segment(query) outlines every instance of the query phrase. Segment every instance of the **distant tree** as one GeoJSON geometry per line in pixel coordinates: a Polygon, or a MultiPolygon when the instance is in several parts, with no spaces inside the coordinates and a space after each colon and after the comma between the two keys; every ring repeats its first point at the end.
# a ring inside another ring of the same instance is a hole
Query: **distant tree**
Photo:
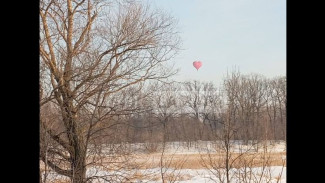
{"type": "Polygon", "coordinates": [[[192,117],[193,118],[199,121],[200,119],[200,108],[202,104],[201,94],[202,88],[202,83],[198,81],[195,80],[193,81],[194,82],[190,81],[184,83],[184,88],[183,99],[188,112],[192,117]]]}
{"type": "Polygon", "coordinates": [[[179,90],[179,89],[176,84],[171,83],[167,84],[167,83],[161,86],[157,86],[155,94],[152,99],[153,109],[154,107],[153,113],[153,117],[157,119],[157,121],[163,126],[164,141],[169,141],[169,137],[170,135],[168,129],[168,123],[176,118],[178,113],[177,98],[177,94],[179,90]]]}

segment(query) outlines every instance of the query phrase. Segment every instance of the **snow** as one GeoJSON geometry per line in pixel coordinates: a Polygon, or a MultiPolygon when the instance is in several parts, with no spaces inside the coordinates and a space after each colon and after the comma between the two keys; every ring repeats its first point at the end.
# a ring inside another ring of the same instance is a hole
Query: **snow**
{"type": "MultiPolygon", "coordinates": [[[[195,169],[197,170],[189,169],[182,169],[180,170],[175,170],[181,175],[188,175],[189,179],[185,180],[177,181],[179,183],[219,183],[218,178],[209,171],[205,169],[195,169]]],[[[286,167],[278,166],[268,167],[264,172],[264,175],[259,182],[264,183],[262,182],[277,183],[286,183],[286,167]],[[280,179],[279,181],[277,180],[278,176],[280,179]],[[282,176],[281,174],[282,171],[282,176]]],[[[261,167],[252,168],[252,172],[257,177],[251,176],[251,182],[256,182],[260,179],[261,172],[263,172],[261,167]]],[[[238,183],[243,182],[238,179],[238,173],[244,170],[238,170],[236,169],[231,171],[230,178],[231,176],[231,183],[238,183]]],[[[160,171],[160,168],[141,170],[144,174],[155,174],[159,176],[160,171]]],[[[91,172],[97,171],[97,176],[104,175],[109,175],[109,173],[104,171],[100,171],[92,169],[89,169],[87,173],[88,176],[92,174],[91,172]]],[[[146,180],[144,179],[140,180],[138,179],[133,182],[145,183],[143,182],[150,183],[162,183],[162,180],[146,180]]],[[[63,179],[63,176],[55,176],[55,180],[56,179],[63,179]]],[[[51,173],[47,180],[51,180],[51,174],[53,176],[51,173]]],[[[101,181],[92,181],[95,182],[103,182],[101,181]]],[[[52,177],[52,181],[53,179],[54,177],[52,177]]]]}
{"type": "MultiPolygon", "coordinates": [[[[223,147],[223,141],[196,141],[191,143],[183,142],[167,142],[165,145],[165,152],[173,154],[194,154],[210,152],[211,153],[220,152],[223,147]]],[[[241,140],[235,140],[230,143],[231,144],[230,151],[233,152],[263,152],[265,149],[269,152],[286,152],[286,145],[285,141],[268,141],[264,142],[262,141],[258,143],[249,140],[247,146],[241,140]]],[[[146,153],[147,151],[145,147],[147,145],[144,143],[137,143],[133,144],[128,145],[131,151],[135,153],[146,153]]],[[[161,151],[163,145],[159,143],[157,151],[161,151]]]]}
{"type": "MultiPolygon", "coordinates": [[[[232,183],[238,183],[243,182],[243,175],[251,174],[251,176],[247,182],[255,182],[286,183],[286,166],[271,166],[269,167],[257,167],[245,169],[242,168],[238,169],[234,168],[230,170],[230,178],[232,183]]],[[[207,152],[212,153],[219,152],[222,148],[222,141],[198,141],[189,143],[183,142],[170,142],[166,143],[165,150],[165,154],[198,154],[207,152]]],[[[176,182],[182,183],[213,183],[211,182],[219,183],[217,170],[201,169],[175,169],[170,168],[166,170],[166,175],[175,173],[183,178],[176,182]]],[[[96,175],[97,176],[110,176],[108,177],[119,175],[134,174],[139,173],[145,175],[151,175],[149,179],[143,178],[136,179],[131,182],[163,183],[160,179],[161,175],[161,169],[157,167],[149,169],[129,170],[120,170],[117,172],[104,170],[98,167],[88,168],[87,173],[86,173],[88,177],[96,175]]],[[[271,141],[256,143],[255,144],[250,140],[246,146],[242,141],[232,141],[230,150],[233,152],[262,152],[266,150],[269,152],[286,152],[286,143],[283,141],[271,141]]],[[[145,143],[137,143],[135,144],[124,144],[130,152],[135,153],[146,154],[145,143]]],[[[47,178],[51,183],[54,179],[67,180],[67,178],[56,174],[50,171],[47,178]]],[[[219,172],[223,172],[220,177],[225,178],[224,169],[218,169],[219,172]]],[[[286,159],[286,155],[282,155],[282,159],[286,159]]],[[[162,147],[160,143],[160,150],[158,147],[158,154],[162,147]]],[[[94,180],[91,182],[104,182],[94,180]]],[[[105,149],[105,151],[109,152],[109,148],[105,149]]]]}
{"type": "MultiPolygon", "coordinates": [[[[278,166],[270,166],[272,167],[268,167],[264,170],[264,174],[261,180],[262,181],[258,181],[264,169],[260,167],[252,168],[252,172],[256,177],[252,176],[250,181],[246,181],[249,182],[259,182],[264,183],[262,182],[277,183],[286,183],[286,167],[278,166]],[[281,178],[278,182],[277,178],[281,178]]],[[[176,182],[181,183],[218,183],[220,182],[216,176],[212,173],[211,172],[206,170],[207,169],[199,169],[195,170],[191,169],[180,169],[182,170],[178,170],[181,176],[182,175],[190,175],[191,179],[176,182]]],[[[231,183],[238,183],[243,182],[238,179],[238,175],[243,169],[237,170],[239,169],[236,169],[232,170],[230,175],[231,179],[231,183]]],[[[140,182],[153,183],[162,183],[162,181],[136,180],[140,182]]],[[[154,169],[152,169],[152,172],[156,172],[160,170],[154,169]]]]}

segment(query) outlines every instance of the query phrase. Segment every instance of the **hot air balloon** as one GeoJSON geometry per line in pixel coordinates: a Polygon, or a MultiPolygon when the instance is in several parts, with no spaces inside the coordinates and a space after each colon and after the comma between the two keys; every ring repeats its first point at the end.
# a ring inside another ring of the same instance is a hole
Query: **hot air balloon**
{"type": "Polygon", "coordinates": [[[202,62],[200,61],[195,61],[194,60],[193,65],[197,70],[202,66],[202,62]]]}

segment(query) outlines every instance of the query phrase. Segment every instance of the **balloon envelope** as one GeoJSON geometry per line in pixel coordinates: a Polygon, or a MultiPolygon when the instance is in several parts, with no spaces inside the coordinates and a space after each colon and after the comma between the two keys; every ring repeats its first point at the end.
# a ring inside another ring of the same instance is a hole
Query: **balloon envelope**
{"type": "Polygon", "coordinates": [[[200,61],[195,61],[194,60],[193,65],[197,70],[202,66],[202,62],[200,61]]]}

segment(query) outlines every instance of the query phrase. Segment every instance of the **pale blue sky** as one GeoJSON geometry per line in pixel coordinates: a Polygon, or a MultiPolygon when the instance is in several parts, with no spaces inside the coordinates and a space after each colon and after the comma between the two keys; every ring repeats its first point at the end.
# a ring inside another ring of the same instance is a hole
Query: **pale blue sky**
{"type": "Polygon", "coordinates": [[[282,76],[286,76],[286,0],[148,0],[154,6],[165,10],[177,19],[181,37],[183,41],[182,50],[178,56],[174,59],[177,68],[181,69],[177,76],[173,78],[179,81],[197,79],[203,81],[211,81],[219,85],[228,68],[229,71],[236,66],[243,74],[256,73],[269,77],[282,76]],[[196,60],[204,62],[198,73],[191,63],[196,60]]]}

